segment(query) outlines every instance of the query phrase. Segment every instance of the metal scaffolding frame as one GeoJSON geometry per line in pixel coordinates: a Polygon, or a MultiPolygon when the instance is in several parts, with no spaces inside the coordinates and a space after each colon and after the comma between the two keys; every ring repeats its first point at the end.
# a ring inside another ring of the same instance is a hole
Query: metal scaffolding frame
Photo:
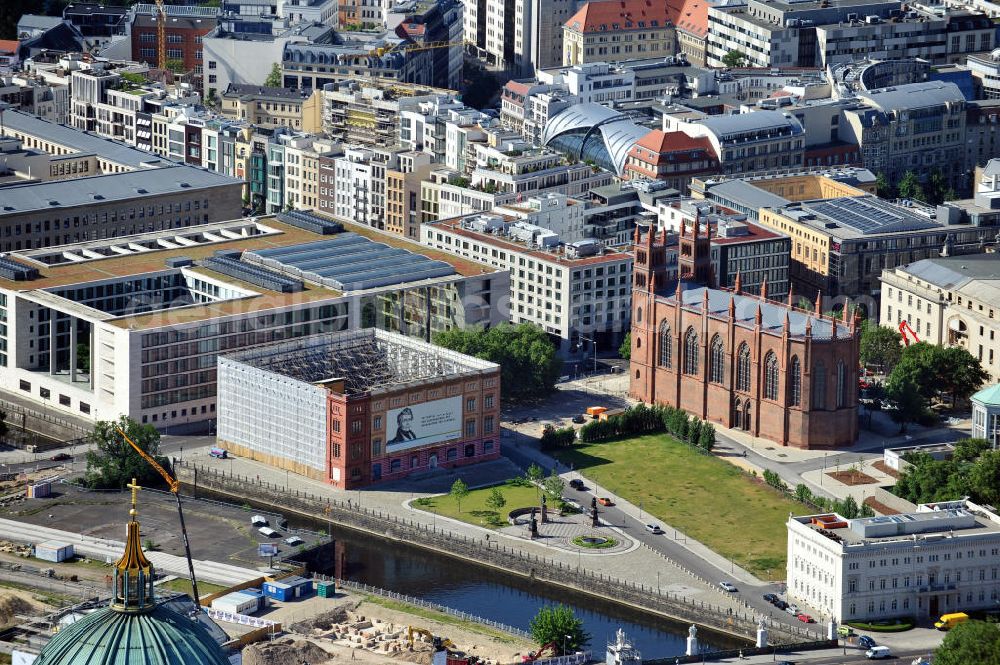
{"type": "Polygon", "coordinates": [[[494,366],[492,364],[394,333],[372,329],[351,332],[311,336],[230,355],[231,359],[302,382],[319,383],[337,379],[345,380],[344,394],[356,395],[429,379],[475,373],[494,366]]]}

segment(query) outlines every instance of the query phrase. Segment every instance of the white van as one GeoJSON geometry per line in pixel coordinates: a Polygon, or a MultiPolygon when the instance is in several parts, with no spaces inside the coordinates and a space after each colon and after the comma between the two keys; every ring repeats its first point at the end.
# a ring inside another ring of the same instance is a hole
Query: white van
{"type": "Polygon", "coordinates": [[[280,535],[278,532],[271,528],[266,526],[258,528],[258,532],[264,536],[268,538],[272,538],[276,537],[280,535]]]}
{"type": "Polygon", "coordinates": [[[880,646],[875,646],[867,650],[866,654],[866,658],[870,660],[885,659],[892,657],[891,651],[888,646],[878,645],[880,646]]]}

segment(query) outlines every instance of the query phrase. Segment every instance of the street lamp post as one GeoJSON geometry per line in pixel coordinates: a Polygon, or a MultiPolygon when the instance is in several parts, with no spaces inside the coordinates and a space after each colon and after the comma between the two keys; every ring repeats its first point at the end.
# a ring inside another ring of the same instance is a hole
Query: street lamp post
{"type": "Polygon", "coordinates": [[[580,339],[590,342],[593,346],[594,358],[594,373],[597,374],[597,354],[596,341],[593,339],[580,334],[580,339]]]}
{"type": "Polygon", "coordinates": [[[564,634],[563,639],[563,647],[562,652],[564,656],[566,653],[566,641],[572,637],[564,634]]]}

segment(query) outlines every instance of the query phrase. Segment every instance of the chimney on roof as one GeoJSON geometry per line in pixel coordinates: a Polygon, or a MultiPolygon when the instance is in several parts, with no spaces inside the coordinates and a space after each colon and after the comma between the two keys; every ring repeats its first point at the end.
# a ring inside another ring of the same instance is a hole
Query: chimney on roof
{"type": "Polygon", "coordinates": [[[822,294],[821,290],[817,292],[817,297],[815,303],[815,315],[818,317],[822,317],[822,294]]]}
{"type": "Polygon", "coordinates": [[[789,285],[789,289],[787,303],[788,307],[793,308],[795,307],[794,294],[794,286],[790,281],[789,285]]]}

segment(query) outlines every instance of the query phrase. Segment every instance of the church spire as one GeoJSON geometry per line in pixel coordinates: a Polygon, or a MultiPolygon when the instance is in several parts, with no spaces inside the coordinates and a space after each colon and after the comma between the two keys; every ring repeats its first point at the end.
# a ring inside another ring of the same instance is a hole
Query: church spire
{"type": "Polygon", "coordinates": [[[137,519],[137,495],[140,488],[134,478],[128,486],[132,494],[129,522],[127,526],[127,537],[124,552],[115,565],[114,595],[112,601],[112,608],[118,611],[129,612],[142,612],[151,610],[155,606],[153,584],[154,578],[153,567],[142,549],[140,524],[137,519]]]}

